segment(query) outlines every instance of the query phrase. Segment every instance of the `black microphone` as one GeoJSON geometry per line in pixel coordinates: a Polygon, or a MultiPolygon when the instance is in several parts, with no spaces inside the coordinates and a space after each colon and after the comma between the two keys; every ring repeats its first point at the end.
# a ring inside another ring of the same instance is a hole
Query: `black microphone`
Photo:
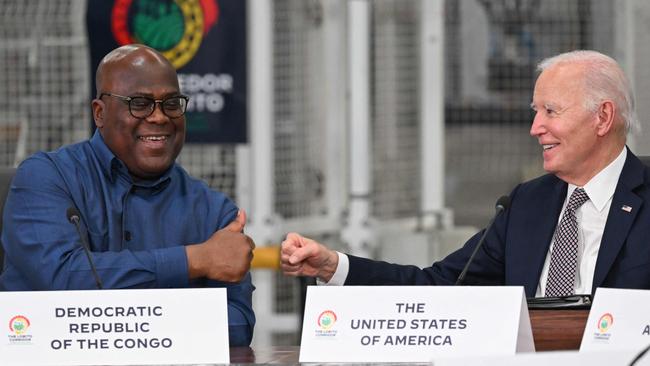
{"type": "Polygon", "coordinates": [[[86,255],[88,261],[90,265],[91,270],[95,279],[97,288],[99,289],[103,289],[102,283],[98,274],[91,256],[90,248],[86,237],[82,233],[80,226],[80,213],[76,207],[72,206],[66,210],[66,215],[68,220],[75,225],[77,231],[82,243],[82,247],[86,255]]]}
{"type": "Polygon", "coordinates": [[[488,232],[491,228],[496,218],[500,213],[508,208],[510,204],[510,197],[506,195],[499,197],[496,203],[495,208],[496,212],[489,223],[467,262],[462,271],[458,277],[455,285],[462,285],[469,268],[469,267],[473,261],[476,254],[483,244],[485,240],[486,236],[488,232]]]}

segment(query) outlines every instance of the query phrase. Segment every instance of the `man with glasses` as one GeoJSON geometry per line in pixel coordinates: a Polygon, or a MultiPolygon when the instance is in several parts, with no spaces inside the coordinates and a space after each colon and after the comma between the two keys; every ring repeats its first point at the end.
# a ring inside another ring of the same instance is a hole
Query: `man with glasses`
{"type": "Polygon", "coordinates": [[[212,190],[204,183],[188,175],[175,161],[183,146],[185,135],[185,119],[188,97],[181,95],[175,69],[159,52],[142,45],[128,45],[113,50],[101,61],[96,74],[97,96],[91,104],[97,130],[90,140],[64,147],[52,152],[40,152],[25,160],[18,169],[7,199],[4,214],[2,241],[6,252],[4,270],[0,277],[0,290],[13,291],[82,289],[117,288],[226,287],[228,295],[228,319],[231,346],[249,345],[255,320],[252,308],[252,285],[249,270],[254,242],[242,232],[246,221],[245,213],[223,194],[212,190]],[[79,218],[81,235],[88,240],[91,262],[85,255],[79,234],[68,220],[75,215],[79,218]]]}

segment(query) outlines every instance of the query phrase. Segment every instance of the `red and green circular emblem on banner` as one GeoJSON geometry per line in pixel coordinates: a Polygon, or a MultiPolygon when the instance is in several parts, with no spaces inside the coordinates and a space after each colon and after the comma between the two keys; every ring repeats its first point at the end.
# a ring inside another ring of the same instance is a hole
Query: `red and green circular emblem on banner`
{"type": "Polygon", "coordinates": [[[197,52],[205,35],[217,21],[219,14],[219,8],[216,0],[116,0],[111,13],[111,29],[118,44],[123,45],[137,43],[145,44],[160,51],[172,64],[177,69],[181,68],[191,60],[197,52]]]}

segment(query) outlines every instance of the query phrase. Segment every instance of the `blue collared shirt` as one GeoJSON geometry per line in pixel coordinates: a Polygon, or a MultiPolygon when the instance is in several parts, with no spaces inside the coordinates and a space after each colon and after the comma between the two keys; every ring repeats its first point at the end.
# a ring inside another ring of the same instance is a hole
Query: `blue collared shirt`
{"type": "Polygon", "coordinates": [[[17,170],[4,207],[2,241],[5,251],[5,270],[0,276],[0,290],[13,291],[83,289],[96,289],[96,284],[76,230],[66,217],[67,208],[75,206],[81,214],[82,231],[87,236],[95,265],[105,288],[121,289],[130,288],[226,287],[228,295],[228,317],[231,346],[250,345],[255,321],[252,305],[252,285],[249,273],[241,283],[229,284],[203,279],[189,281],[185,245],[203,242],[234,219],[239,208],[223,194],[212,190],[203,182],[190,176],[176,163],[158,180],[134,182],[125,166],[106,146],[98,131],[90,140],[64,147],[52,152],[40,152],[25,160],[17,170]]]}

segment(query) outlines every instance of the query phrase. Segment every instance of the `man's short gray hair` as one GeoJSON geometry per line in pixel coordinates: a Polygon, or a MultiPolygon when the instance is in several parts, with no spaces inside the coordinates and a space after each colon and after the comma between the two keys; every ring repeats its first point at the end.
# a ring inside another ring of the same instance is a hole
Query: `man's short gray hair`
{"type": "Polygon", "coordinates": [[[628,134],[640,131],[640,123],[636,114],[634,96],[631,86],[619,64],[612,58],[597,51],[585,50],[576,50],[551,57],[543,60],[539,63],[537,68],[540,72],[558,64],[569,63],[581,63],[585,68],[584,86],[586,96],[585,107],[589,110],[596,112],[600,103],[605,100],[612,100],[616,106],[625,123],[625,129],[628,134]]]}

